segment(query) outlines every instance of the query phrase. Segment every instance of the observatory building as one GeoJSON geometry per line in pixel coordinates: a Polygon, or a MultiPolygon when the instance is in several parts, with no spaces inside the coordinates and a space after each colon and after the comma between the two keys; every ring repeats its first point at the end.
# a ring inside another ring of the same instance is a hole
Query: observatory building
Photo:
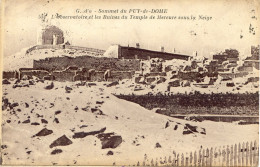
{"type": "Polygon", "coordinates": [[[37,45],[56,45],[63,44],[64,42],[64,38],[63,31],[57,27],[52,25],[48,25],[50,26],[47,26],[43,28],[42,28],[38,31],[37,40],[37,45]]]}

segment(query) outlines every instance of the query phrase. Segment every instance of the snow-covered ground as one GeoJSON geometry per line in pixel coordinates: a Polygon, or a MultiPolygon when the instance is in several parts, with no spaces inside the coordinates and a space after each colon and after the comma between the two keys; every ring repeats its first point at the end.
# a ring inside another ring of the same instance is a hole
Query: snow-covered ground
{"type": "Polygon", "coordinates": [[[125,87],[120,86],[110,87],[103,86],[106,83],[96,83],[96,86],[76,86],[77,83],[63,82],[64,83],[54,82],[53,89],[50,85],[50,81],[40,82],[36,83],[27,87],[20,87],[12,88],[15,81],[11,81],[11,84],[3,85],[3,98],[8,100],[8,104],[7,109],[3,110],[2,132],[2,156],[4,165],[50,165],[54,164],[61,165],[111,165],[114,163],[117,165],[133,165],[139,160],[141,163],[146,153],[148,158],[161,157],[172,155],[174,151],[178,153],[190,152],[198,149],[202,146],[203,148],[220,146],[258,140],[258,125],[238,125],[234,123],[214,122],[210,121],[194,122],[173,118],[158,114],[153,111],[148,110],[134,103],[119,99],[111,94],[117,92],[124,91],[125,87]],[[114,133],[113,135],[122,137],[122,142],[115,148],[110,148],[102,149],[102,141],[96,136],[107,133],[114,133]],[[54,147],[50,146],[54,141],[64,135],[70,140],[66,146],[58,146],[54,147]],[[104,132],[79,138],[75,138],[75,134],[79,132],[88,132],[99,131],[104,128],[106,128],[104,132]],[[194,132],[184,135],[186,124],[196,127],[198,132],[194,132]],[[46,127],[51,133],[45,136],[33,136],[46,127]],[[56,149],[60,149],[58,154],[50,154],[56,149]],[[113,155],[107,155],[109,151],[113,151],[113,155]],[[50,89],[44,89],[48,84],[50,89]],[[159,144],[162,147],[155,147],[159,144]],[[207,132],[204,134],[199,132],[207,132]]]}

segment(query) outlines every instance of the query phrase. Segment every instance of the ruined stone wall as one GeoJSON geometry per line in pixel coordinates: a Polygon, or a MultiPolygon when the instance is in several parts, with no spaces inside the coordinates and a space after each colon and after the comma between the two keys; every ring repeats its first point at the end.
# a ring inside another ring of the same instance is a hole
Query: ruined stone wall
{"type": "Polygon", "coordinates": [[[4,70],[3,75],[3,79],[17,78],[19,77],[19,73],[15,71],[11,71],[5,72],[4,70]]]}
{"type": "Polygon", "coordinates": [[[19,75],[20,80],[22,78],[24,78],[22,77],[26,75],[32,77],[33,76],[37,77],[41,79],[43,79],[44,76],[48,76],[49,74],[49,72],[44,70],[27,70],[25,71],[20,71],[20,77],[19,75]]]}
{"type": "Polygon", "coordinates": [[[55,78],[56,81],[64,82],[65,81],[74,81],[75,72],[70,71],[66,71],[58,72],[60,71],[55,71],[53,72],[52,73],[52,74],[55,78]]]}
{"type": "Polygon", "coordinates": [[[58,57],[48,58],[40,60],[34,60],[33,67],[35,69],[47,70],[51,71],[56,70],[63,70],[70,66],[75,66],[81,68],[94,69],[97,71],[103,71],[107,70],[116,71],[139,71],[140,69],[140,61],[138,60],[124,60],[113,58],[106,58],[102,57],[100,58],[88,56],[80,56],[75,58],[71,57],[58,57]]]}

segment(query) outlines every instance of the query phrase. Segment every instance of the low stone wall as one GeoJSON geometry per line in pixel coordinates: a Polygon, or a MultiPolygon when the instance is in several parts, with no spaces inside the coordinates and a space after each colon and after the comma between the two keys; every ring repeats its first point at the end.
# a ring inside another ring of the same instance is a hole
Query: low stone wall
{"type": "Polygon", "coordinates": [[[49,75],[49,72],[44,70],[27,70],[25,71],[20,71],[20,75],[19,78],[22,79],[24,75],[25,76],[26,75],[32,77],[33,76],[37,77],[41,79],[44,79],[42,78],[49,75]]]}
{"type": "Polygon", "coordinates": [[[97,71],[103,71],[107,70],[116,71],[140,71],[140,60],[124,60],[115,58],[111,58],[101,57],[102,58],[97,57],[87,56],[69,57],[63,56],[65,57],[56,57],[48,58],[40,60],[34,60],[33,67],[35,69],[46,70],[50,71],[59,70],[63,70],[71,66],[75,66],[81,68],[93,69],[97,71]]]}

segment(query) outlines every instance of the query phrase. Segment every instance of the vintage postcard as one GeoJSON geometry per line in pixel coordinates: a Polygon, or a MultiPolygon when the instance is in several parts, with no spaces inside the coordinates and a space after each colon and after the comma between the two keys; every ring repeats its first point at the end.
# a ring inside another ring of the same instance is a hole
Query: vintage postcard
{"type": "Polygon", "coordinates": [[[259,166],[259,88],[260,4],[258,0],[145,0],[132,0],[1,0],[1,75],[1,122],[0,161],[3,166],[77,165],[91,166],[259,166]]]}

